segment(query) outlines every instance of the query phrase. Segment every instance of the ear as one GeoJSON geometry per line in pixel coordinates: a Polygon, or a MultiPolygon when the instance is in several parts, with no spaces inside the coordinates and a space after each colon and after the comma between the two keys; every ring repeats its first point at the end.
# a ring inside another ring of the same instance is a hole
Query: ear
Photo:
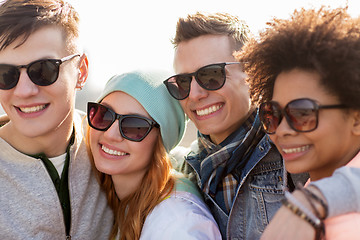
{"type": "Polygon", "coordinates": [[[79,68],[79,74],[76,86],[77,89],[81,90],[84,86],[88,76],[88,59],[86,55],[84,54],[80,57],[79,68]]]}
{"type": "Polygon", "coordinates": [[[354,121],[353,122],[353,134],[359,136],[360,136],[360,110],[350,110],[352,111],[351,114],[354,121]]]}

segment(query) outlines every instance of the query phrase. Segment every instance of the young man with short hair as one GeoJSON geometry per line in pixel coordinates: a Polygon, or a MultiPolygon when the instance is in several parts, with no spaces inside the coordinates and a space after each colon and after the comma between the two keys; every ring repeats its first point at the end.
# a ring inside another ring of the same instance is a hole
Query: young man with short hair
{"type": "Polygon", "coordinates": [[[88,61],[86,55],[80,52],[78,26],[79,16],[71,5],[61,0],[45,0],[23,1],[9,0],[0,5],[0,102],[9,119],[0,129],[0,235],[2,239],[105,239],[109,236],[113,215],[107,204],[106,198],[94,176],[83,139],[84,134],[82,124],[83,114],[75,110],[75,92],[83,86],[88,75],[88,61]]]}
{"type": "Polygon", "coordinates": [[[249,31],[245,23],[234,16],[226,14],[215,14],[209,15],[196,13],[178,21],[176,35],[173,41],[175,47],[174,68],[177,75],[170,77],[165,82],[171,95],[179,100],[186,114],[194,123],[199,131],[198,140],[198,149],[187,156],[183,171],[191,173],[189,177],[195,178],[220,228],[223,239],[259,239],[265,227],[280,206],[286,184],[286,174],[281,157],[275,147],[261,129],[256,107],[251,102],[241,64],[235,60],[233,53],[244,45],[248,38],[249,31]]]}

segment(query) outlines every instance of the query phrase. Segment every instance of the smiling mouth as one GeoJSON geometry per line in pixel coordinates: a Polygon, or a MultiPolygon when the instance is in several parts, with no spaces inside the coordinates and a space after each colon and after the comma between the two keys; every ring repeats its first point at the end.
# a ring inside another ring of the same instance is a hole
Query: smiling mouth
{"type": "Polygon", "coordinates": [[[40,105],[31,107],[18,107],[19,110],[24,113],[33,113],[41,111],[47,107],[47,106],[45,103],[44,105],[40,105]]]}
{"type": "Polygon", "coordinates": [[[198,116],[204,116],[209,115],[217,111],[223,107],[223,105],[214,105],[204,109],[198,110],[195,111],[198,116]]]}
{"type": "Polygon", "coordinates": [[[121,156],[130,155],[127,153],[111,149],[108,148],[103,145],[101,145],[101,149],[106,153],[110,155],[117,156],[121,156]]]}
{"type": "Polygon", "coordinates": [[[295,148],[282,148],[282,151],[287,154],[296,153],[304,152],[305,151],[309,149],[310,147],[310,145],[308,145],[304,146],[295,148]]]}

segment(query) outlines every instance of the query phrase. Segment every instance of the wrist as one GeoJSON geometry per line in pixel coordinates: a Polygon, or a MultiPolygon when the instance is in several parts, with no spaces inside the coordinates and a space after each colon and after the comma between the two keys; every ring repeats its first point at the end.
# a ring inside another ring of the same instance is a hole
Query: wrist
{"type": "Polygon", "coordinates": [[[324,225],[321,218],[320,219],[319,214],[315,208],[313,203],[309,200],[309,196],[305,195],[303,189],[299,190],[295,190],[292,194],[288,192],[285,192],[285,198],[283,201],[283,206],[287,207],[290,210],[296,215],[308,223],[315,229],[315,233],[316,233],[315,239],[320,239],[324,234],[325,228],[324,230],[324,225]]]}
{"type": "Polygon", "coordinates": [[[310,186],[306,188],[300,187],[299,190],[300,192],[308,203],[312,206],[312,210],[320,219],[324,219],[327,218],[328,212],[328,205],[326,200],[318,188],[311,186],[310,186]]]}

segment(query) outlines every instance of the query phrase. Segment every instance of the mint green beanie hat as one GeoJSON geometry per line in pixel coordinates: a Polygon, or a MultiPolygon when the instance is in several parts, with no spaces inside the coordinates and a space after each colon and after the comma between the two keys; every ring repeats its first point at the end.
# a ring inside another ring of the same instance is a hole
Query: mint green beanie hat
{"type": "Polygon", "coordinates": [[[106,83],[105,87],[97,101],[99,102],[112,92],[119,91],[125,92],[136,99],[144,108],[153,119],[159,124],[163,143],[167,152],[174,148],[181,140],[184,134],[186,125],[186,120],[185,115],[178,101],[171,97],[162,81],[171,75],[170,73],[165,71],[135,71],[119,75],[115,75],[106,83]]]}

